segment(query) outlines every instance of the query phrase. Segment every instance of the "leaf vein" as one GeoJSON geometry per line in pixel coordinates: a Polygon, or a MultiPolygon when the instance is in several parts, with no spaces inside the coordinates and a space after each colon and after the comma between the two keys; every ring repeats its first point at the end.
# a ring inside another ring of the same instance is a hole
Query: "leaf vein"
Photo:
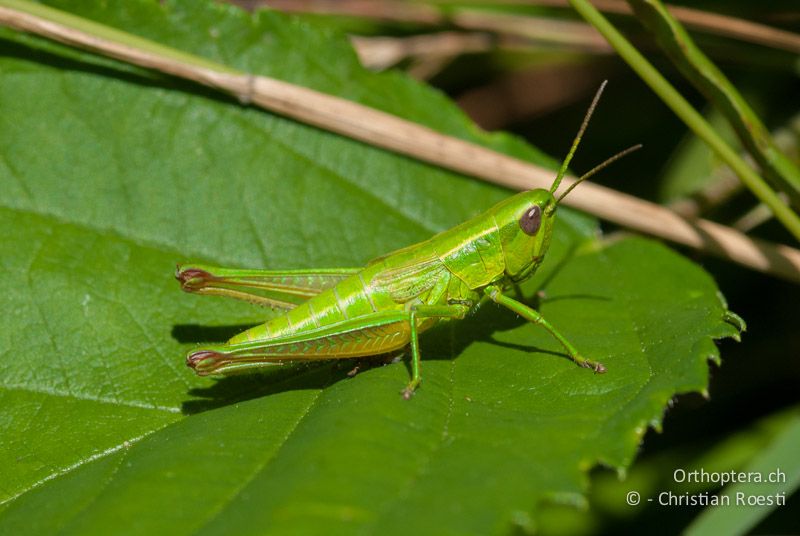
{"type": "Polygon", "coordinates": [[[180,413],[180,409],[176,407],[164,406],[136,401],[123,401],[116,398],[89,395],[84,393],[77,393],[73,391],[60,390],[51,388],[39,387],[33,387],[28,385],[16,384],[0,384],[0,389],[7,390],[23,391],[31,393],[63,398],[70,398],[80,400],[112,405],[167,412],[176,414],[180,413]]]}
{"type": "Polygon", "coordinates": [[[128,448],[133,444],[140,441],[148,436],[158,432],[171,425],[173,423],[169,423],[165,425],[142,434],[126,440],[116,445],[87,457],[58,471],[56,471],[44,477],[12,496],[0,501],[0,506],[11,502],[19,498],[29,492],[54,479],[61,477],[86,464],[111,455],[124,448],[128,448]]]}
{"type": "Polygon", "coordinates": [[[248,478],[243,479],[241,483],[227,498],[223,499],[215,509],[209,509],[210,513],[207,519],[195,529],[196,533],[208,525],[215,519],[221,515],[257,476],[263,472],[270,462],[277,458],[281,451],[285,446],[288,440],[295,432],[305,418],[309,415],[312,410],[318,403],[324,390],[319,388],[306,407],[300,414],[295,422],[288,430],[280,442],[278,449],[259,464],[248,478]]]}

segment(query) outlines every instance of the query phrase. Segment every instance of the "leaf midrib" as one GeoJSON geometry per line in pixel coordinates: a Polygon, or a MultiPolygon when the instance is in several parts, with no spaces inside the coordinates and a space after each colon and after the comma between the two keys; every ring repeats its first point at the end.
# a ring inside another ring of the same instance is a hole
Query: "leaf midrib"
{"type": "Polygon", "coordinates": [[[114,446],[108,448],[102,451],[80,459],[74,463],[57,471],[55,471],[29,485],[15,494],[5,499],[0,500],[0,506],[11,503],[26,494],[32,491],[51,480],[64,476],[84,465],[117,453],[123,448],[127,448],[153,434],[154,434],[171,426],[176,422],[174,421],[167,424],[128,439],[114,446]]]}

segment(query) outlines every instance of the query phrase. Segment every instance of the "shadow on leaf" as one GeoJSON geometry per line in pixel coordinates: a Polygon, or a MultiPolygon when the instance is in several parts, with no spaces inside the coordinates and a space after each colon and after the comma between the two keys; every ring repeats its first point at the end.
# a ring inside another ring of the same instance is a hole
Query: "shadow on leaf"
{"type": "Polygon", "coordinates": [[[209,326],[197,324],[182,324],[178,325],[174,325],[171,332],[172,337],[180,343],[221,343],[226,341],[249,328],[253,327],[253,324],[243,324],[220,326],[209,326]]]}
{"type": "Polygon", "coordinates": [[[330,361],[315,363],[274,364],[275,370],[268,370],[264,372],[250,372],[246,374],[222,377],[209,387],[189,389],[188,394],[196,398],[182,402],[182,414],[195,414],[244,401],[277,393],[301,389],[321,389],[347,376],[346,371],[336,370],[342,368],[330,361]]]}

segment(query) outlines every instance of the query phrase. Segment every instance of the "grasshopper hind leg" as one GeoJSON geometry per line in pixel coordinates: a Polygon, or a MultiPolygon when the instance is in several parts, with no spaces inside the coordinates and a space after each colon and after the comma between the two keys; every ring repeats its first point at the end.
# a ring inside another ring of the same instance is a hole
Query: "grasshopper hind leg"
{"type": "Polygon", "coordinates": [[[187,355],[186,362],[187,366],[191,367],[200,376],[211,374],[216,367],[217,363],[221,360],[224,353],[205,349],[201,350],[195,351],[187,355]]]}
{"type": "Polygon", "coordinates": [[[197,375],[204,376],[220,374],[220,369],[224,368],[224,375],[230,375],[248,372],[269,366],[276,366],[284,364],[280,361],[275,361],[271,362],[263,361],[258,362],[239,360],[233,355],[215,348],[203,348],[190,352],[187,356],[186,361],[187,365],[195,371],[197,375]]]}
{"type": "Polygon", "coordinates": [[[429,318],[463,318],[470,307],[460,304],[439,306],[419,305],[404,311],[385,311],[310,330],[306,332],[268,339],[230,343],[194,350],[187,357],[187,365],[201,375],[238,373],[258,368],[295,361],[354,358],[390,353],[397,353],[410,343],[412,352],[412,379],[402,393],[404,398],[409,399],[421,382],[417,321],[429,318]]]}

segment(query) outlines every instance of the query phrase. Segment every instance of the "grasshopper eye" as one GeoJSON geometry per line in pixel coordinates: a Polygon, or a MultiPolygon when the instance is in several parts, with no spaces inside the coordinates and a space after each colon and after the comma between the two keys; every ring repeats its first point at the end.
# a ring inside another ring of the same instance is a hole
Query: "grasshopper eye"
{"type": "Polygon", "coordinates": [[[526,210],[520,219],[519,223],[522,230],[528,235],[533,236],[538,232],[541,224],[541,209],[538,205],[534,205],[526,210]]]}

